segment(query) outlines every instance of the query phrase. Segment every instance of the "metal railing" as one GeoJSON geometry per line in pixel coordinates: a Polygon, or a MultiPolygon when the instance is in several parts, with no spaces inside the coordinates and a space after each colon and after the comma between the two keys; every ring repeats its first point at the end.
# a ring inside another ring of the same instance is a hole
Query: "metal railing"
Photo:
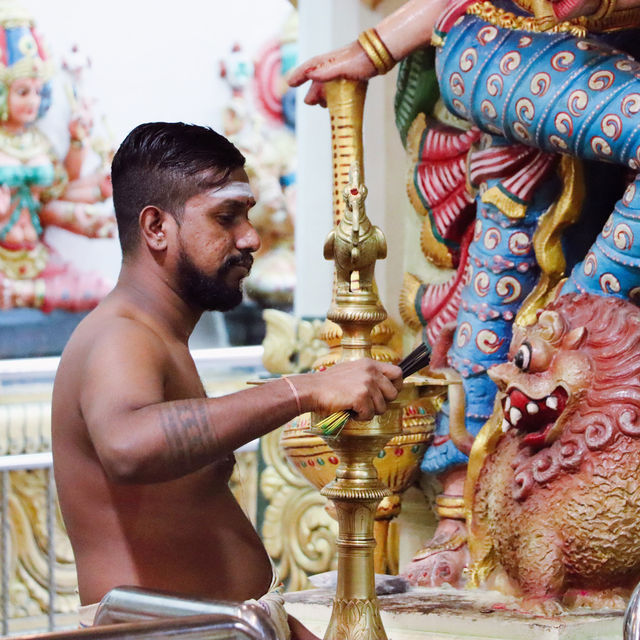
{"type": "Polygon", "coordinates": [[[15,640],[80,640],[84,639],[105,640],[128,638],[139,640],[154,638],[178,638],[188,640],[279,640],[275,627],[267,613],[259,605],[184,598],[171,594],[149,591],[134,587],[121,587],[109,591],[99,604],[92,628],[25,636],[15,640]]]}
{"type": "MultiPolygon", "coordinates": [[[[262,366],[262,357],[264,349],[260,344],[252,346],[231,347],[204,349],[196,349],[191,352],[195,362],[199,369],[210,366],[223,367],[241,367],[258,368],[262,366]]],[[[13,359],[6,359],[0,360],[0,382],[30,381],[47,379],[52,382],[60,359],[58,356],[52,357],[13,359]]]]}
{"type": "Polygon", "coordinates": [[[130,623],[99,627],[16,637],[15,640],[152,640],[163,638],[186,640],[264,640],[264,637],[258,634],[242,620],[233,619],[223,616],[210,614],[165,620],[159,620],[130,623]]]}
{"type": "Polygon", "coordinates": [[[108,592],[101,601],[94,619],[94,625],[111,624],[160,618],[168,618],[207,614],[212,615],[223,615],[244,620],[253,627],[260,631],[264,640],[278,640],[271,619],[261,607],[254,604],[237,603],[196,598],[188,598],[175,594],[147,590],[136,587],[119,587],[108,592]]]}
{"type": "Polygon", "coordinates": [[[220,616],[241,621],[253,630],[257,638],[264,640],[278,640],[276,630],[269,616],[260,606],[253,604],[237,603],[194,598],[186,598],[178,595],[146,590],[135,587],[119,587],[108,592],[101,601],[95,616],[94,625],[116,624],[162,618],[171,618],[200,615],[220,616]]]}

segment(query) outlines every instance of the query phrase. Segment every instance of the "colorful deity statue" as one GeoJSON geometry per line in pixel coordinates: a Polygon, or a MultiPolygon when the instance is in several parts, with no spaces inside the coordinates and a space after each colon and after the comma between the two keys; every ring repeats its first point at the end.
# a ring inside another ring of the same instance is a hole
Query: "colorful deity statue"
{"type": "Polygon", "coordinates": [[[112,237],[115,230],[114,217],[92,207],[112,196],[108,167],[89,175],[82,174],[91,128],[91,118],[83,104],[73,115],[69,125],[69,147],[64,161],[59,160],[49,140],[35,125],[48,108],[51,98],[51,80],[54,68],[28,12],[12,0],[2,0],[0,7],[0,309],[26,307],[49,311],[56,309],[83,311],[93,308],[111,287],[99,276],[78,271],[64,261],[43,237],[47,226],[56,226],[87,237],[96,238],[112,237]]]}
{"type": "Polygon", "coordinates": [[[232,98],[223,113],[223,131],[247,157],[246,167],[254,192],[259,196],[257,205],[252,212],[252,222],[260,234],[262,241],[252,272],[245,282],[245,293],[260,306],[291,309],[296,280],[294,250],[296,140],[295,135],[295,92],[286,84],[284,77],[296,62],[297,13],[293,10],[278,37],[272,39],[263,46],[253,62],[239,45],[235,45],[221,65],[221,73],[232,90],[232,98]]]}
{"type": "Polygon", "coordinates": [[[580,292],[638,300],[639,286],[635,174],[640,170],[640,65],[634,56],[634,35],[640,19],[635,0],[560,2],[535,1],[411,0],[345,48],[306,62],[291,76],[293,85],[313,79],[306,101],[323,103],[323,82],[338,77],[366,79],[389,70],[402,57],[396,115],[403,139],[414,163],[408,187],[414,207],[425,217],[421,239],[423,254],[437,265],[454,269],[449,280],[434,286],[408,274],[403,289],[403,318],[435,346],[432,366],[463,382],[464,404],[446,404],[439,416],[433,445],[426,453],[422,469],[439,475],[444,491],[435,504],[442,518],[435,535],[405,571],[415,584],[463,583],[463,570],[469,559],[463,495],[467,458],[476,435],[493,413],[497,387],[486,371],[508,359],[513,324],[533,324],[537,311],[561,293],[580,292]],[[582,214],[581,232],[563,243],[563,232],[582,214]],[[436,52],[421,47],[432,42],[436,52]]]}

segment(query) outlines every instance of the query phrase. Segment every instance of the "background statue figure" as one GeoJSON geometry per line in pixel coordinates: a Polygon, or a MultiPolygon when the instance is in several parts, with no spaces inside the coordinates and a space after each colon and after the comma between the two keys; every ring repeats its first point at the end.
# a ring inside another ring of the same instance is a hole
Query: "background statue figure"
{"type": "Polygon", "coordinates": [[[54,309],[85,311],[93,308],[110,289],[110,284],[96,275],[80,272],[67,264],[43,238],[47,226],[56,226],[87,237],[113,237],[115,229],[113,218],[90,206],[112,196],[107,166],[91,175],[81,175],[92,123],[85,103],[78,102],[69,125],[69,148],[63,163],[59,160],[50,142],[35,124],[49,107],[51,96],[50,80],[53,74],[53,65],[35,31],[31,17],[17,2],[5,0],[0,6],[0,309],[27,307],[50,311],[54,309]]]}
{"type": "Polygon", "coordinates": [[[247,171],[258,202],[251,215],[252,222],[261,236],[262,244],[256,255],[252,272],[245,282],[245,294],[262,308],[292,309],[296,278],[295,270],[294,237],[296,186],[295,93],[286,83],[285,76],[295,65],[297,58],[297,12],[293,10],[275,39],[270,37],[252,61],[237,43],[226,59],[221,62],[221,73],[232,90],[232,97],[223,113],[223,133],[240,149],[247,159],[247,171]]]}

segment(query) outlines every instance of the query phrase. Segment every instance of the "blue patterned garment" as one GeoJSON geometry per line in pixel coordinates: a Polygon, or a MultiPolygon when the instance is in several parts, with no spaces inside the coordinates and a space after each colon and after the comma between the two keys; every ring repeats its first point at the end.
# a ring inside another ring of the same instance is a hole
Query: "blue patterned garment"
{"type": "MultiPolygon", "coordinates": [[[[565,33],[538,33],[512,30],[493,25],[473,15],[463,15],[447,33],[439,33],[444,42],[437,52],[436,67],[442,98],[451,112],[491,134],[490,148],[496,149],[507,146],[539,149],[547,156],[563,154],[618,164],[633,172],[640,171],[640,65],[633,57],[605,43],[603,39],[581,38],[565,33]]],[[[506,359],[514,314],[537,280],[538,272],[531,243],[538,219],[556,198],[559,188],[557,177],[548,173],[527,200],[518,201],[518,189],[525,188],[512,173],[485,180],[482,190],[497,189],[522,205],[522,217],[509,217],[477,195],[476,233],[469,249],[470,261],[449,362],[462,376],[466,399],[466,430],[475,435],[492,412],[496,390],[485,369],[506,359]]],[[[624,297],[640,302],[640,246],[635,240],[640,231],[640,186],[636,178],[620,201],[584,260],[575,266],[562,292],[579,291],[624,297]]],[[[437,473],[467,460],[449,440],[428,450],[421,469],[437,473]]],[[[445,436],[448,430],[448,414],[446,405],[437,422],[437,434],[445,436]]]]}

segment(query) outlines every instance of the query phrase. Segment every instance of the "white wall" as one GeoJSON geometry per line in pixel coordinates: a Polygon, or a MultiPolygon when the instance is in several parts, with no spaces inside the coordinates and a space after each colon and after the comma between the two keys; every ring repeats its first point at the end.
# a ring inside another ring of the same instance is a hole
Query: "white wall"
{"type": "Polygon", "coordinates": [[[181,0],[174,2],[153,0],[21,0],[34,15],[41,33],[49,43],[55,56],[60,57],[75,43],[91,58],[93,65],[90,75],[90,92],[98,98],[100,110],[106,114],[118,143],[137,123],[158,120],[192,122],[217,126],[221,109],[229,97],[225,82],[218,77],[218,61],[226,56],[236,41],[250,54],[255,54],[266,41],[277,34],[292,9],[288,0],[181,0]]]}
{"type": "MultiPolygon", "coordinates": [[[[297,101],[298,173],[297,220],[301,222],[296,227],[296,266],[298,278],[295,306],[297,316],[325,316],[330,303],[333,265],[323,259],[322,246],[332,224],[332,168],[330,146],[329,116],[326,110],[302,104],[307,87],[301,87],[297,101]]],[[[405,155],[395,125],[393,108],[396,74],[395,68],[390,74],[370,80],[367,92],[363,124],[365,181],[369,191],[366,206],[368,217],[386,233],[389,258],[376,264],[376,277],[381,299],[388,313],[398,319],[397,305],[403,270],[405,191],[405,155]]],[[[361,31],[371,27],[402,4],[405,0],[384,0],[375,11],[368,9],[358,0],[299,0],[300,27],[299,52],[301,60],[343,46],[356,38],[361,31]]]]}
{"type": "MultiPolygon", "coordinates": [[[[117,146],[130,130],[139,123],[158,120],[190,122],[220,128],[220,112],[231,94],[218,74],[219,60],[226,56],[235,42],[239,42],[247,53],[253,55],[271,38],[276,36],[293,8],[287,0],[181,0],[177,2],[142,0],[21,0],[33,15],[39,30],[57,61],[75,44],[92,60],[92,67],[87,78],[87,93],[97,99],[96,116],[105,115],[114,142],[117,146]]],[[[89,240],[52,228],[48,237],[72,261],[86,268],[92,268],[115,280],[120,265],[120,252],[116,240],[89,240]]],[[[64,92],[59,85],[54,85],[54,105],[42,128],[54,138],[59,135],[60,105],[65,102],[64,92]]]]}

